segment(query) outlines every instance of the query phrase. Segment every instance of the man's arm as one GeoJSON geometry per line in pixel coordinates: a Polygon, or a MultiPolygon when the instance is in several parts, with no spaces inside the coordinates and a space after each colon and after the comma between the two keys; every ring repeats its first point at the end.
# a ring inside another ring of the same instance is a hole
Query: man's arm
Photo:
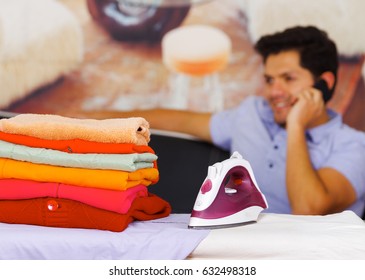
{"type": "Polygon", "coordinates": [[[343,211],[355,201],[356,195],[352,186],[348,180],[339,172],[331,168],[323,168],[316,171],[312,166],[310,159],[305,137],[305,133],[303,129],[291,127],[288,133],[287,160],[286,179],[288,195],[293,214],[325,214],[343,211]]]}
{"type": "Polygon", "coordinates": [[[287,120],[287,131],[288,135],[286,177],[287,191],[293,214],[325,214],[342,211],[353,203],[356,198],[355,192],[350,182],[339,172],[331,168],[325,168],[318,170],[314,170],[310,158],[309,152],[307,146],[305,132],[308,125],[320,115],[323,110],[323,104],[320,92],[313,92],[305,97],[300,97],[290,113],[287,120]]]}
{"type": "Polygon", "coordinates": [[[162,109],[153,109],[151,110],[118,111],[95,111],[84,113],[88,118],[103,119],[114,118],[143,117],[148,121],[152,129],[157,129],[166,130],[184,133],[192,135],[206,141],[211,142],[210,125],[211,113],[201,113],[189,111],[162,109]]]}

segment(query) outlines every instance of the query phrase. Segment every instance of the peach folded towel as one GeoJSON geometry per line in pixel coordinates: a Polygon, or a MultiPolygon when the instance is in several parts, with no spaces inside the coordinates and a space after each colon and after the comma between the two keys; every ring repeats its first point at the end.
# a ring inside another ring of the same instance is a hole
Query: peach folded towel
{"type": "Polygon", "coordinates": [[[146,186],[157,182],[159,178],[159,172],[157,168],[146,168],[131,172],[112,170],[90,169],[83,168],[63,167],[19,161],[8,159],[0,158],[0,179],[21,179],[45,182],[53,182],[87,187],[102,188],[116,190],[124,190],[137,185],[142,184],[146,186]]]}
{"type": "Polygon", "coordinates": [[[81,119],[65,117],[57,115],[45,114],[20,114],[12,118],[0,120],[0,131],[8,133],[26,135],[51,140],[61,140],[80,139],[104,143],[132,143],[138,145],[147,145],[150,140],[149,124],[145,119],[140,117],[128,118],[120,118],[99,120],[91,119],[81,119]]]}

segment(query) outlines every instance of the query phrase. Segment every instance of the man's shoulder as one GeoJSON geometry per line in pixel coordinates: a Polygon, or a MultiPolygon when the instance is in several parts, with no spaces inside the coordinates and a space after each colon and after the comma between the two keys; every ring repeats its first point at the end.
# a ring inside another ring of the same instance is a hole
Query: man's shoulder
{"type": "Polygon", "coordinates": [[[250,95],[246,97],[243,101],[243,102],[252,103],[260,103],[264,102],[265,99],[261,96],[255,95],[250,95]]]}
{"type": "Polygon", "coordinates": [[[250,96],[245,97],[243,101],[241,102],[239,107],[241,108],[245,108],[245,109],[249,108],[256,109],[265,104],[265,100],[263,97],[254,95],[250,95],[250,96]]]}
{"type": "Polygon", "coordinates": [[[356,144],[360,145],[365,148],[365,132],[354,128],[348,125],[343,123],[335,132],[334,130],[334,135],[332,135],[338,144],[343,145],[352,144],[350,145],[356,144]]]}

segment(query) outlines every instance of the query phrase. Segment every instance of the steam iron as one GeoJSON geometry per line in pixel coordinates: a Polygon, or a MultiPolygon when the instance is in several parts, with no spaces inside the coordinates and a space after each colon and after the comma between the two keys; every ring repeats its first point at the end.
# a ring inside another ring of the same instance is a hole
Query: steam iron
{"type": "Polygon", "coordinates": [[[230,158],[221,162],[218,162],[208,168],[207,176],[201,186],[192,211],[188,227],[197,229],[204,228],[222,228],[242,225],[249,223],[256,222],[260,212],[269,207],[265,197],[261,192],[256,181],[251,167],[248,161],[244,159],[238,152],[234,152],[230,158]]]}

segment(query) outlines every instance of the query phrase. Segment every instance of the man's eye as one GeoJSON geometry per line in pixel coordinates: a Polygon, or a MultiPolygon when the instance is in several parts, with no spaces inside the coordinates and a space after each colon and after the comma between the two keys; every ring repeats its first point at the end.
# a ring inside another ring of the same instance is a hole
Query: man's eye
{"type": "Polygon", "coordinates": [[[286,83],[287,82],[291,82],[295,80],[295,78],[288,76],[286,77],[285,78],[286,83]]]}
{"type": "Polygon", "coordinates": [[[268,77],[265,78],[265,82],[268,86],[269,85],[273,83],[273,79],[268,77]]]}

